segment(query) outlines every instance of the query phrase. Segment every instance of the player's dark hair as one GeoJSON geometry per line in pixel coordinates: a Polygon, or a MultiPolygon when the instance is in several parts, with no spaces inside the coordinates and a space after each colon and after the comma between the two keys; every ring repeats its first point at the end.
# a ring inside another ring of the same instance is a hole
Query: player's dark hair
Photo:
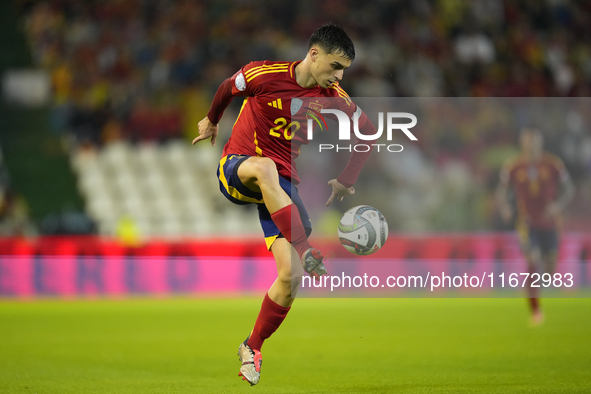
{"type": "Polygon", "coordinates": [[[338,26],[333,24],[325,24],[318,28],[311,36],[309,42],[308,50],[315,45],[319,45],[328,54],[342,54],[347,59],[353,61],[355,57],[355,51],[353,43],[344,30],[338,26]]]}

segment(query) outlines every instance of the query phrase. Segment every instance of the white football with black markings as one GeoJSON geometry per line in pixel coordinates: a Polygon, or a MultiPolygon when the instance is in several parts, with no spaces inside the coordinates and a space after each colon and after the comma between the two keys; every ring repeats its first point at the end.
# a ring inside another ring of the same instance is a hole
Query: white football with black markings
{"type": "Polygon", "coordinates": [[[341,244],[350,252],[357,255],[368,255],[374,253],[383,247],[388,237],[388,225],[383,215],[376,209],[370,206],[365,205],[361,205],[349,209],[343,216],[338,226],[338,234],[341,244]]]}

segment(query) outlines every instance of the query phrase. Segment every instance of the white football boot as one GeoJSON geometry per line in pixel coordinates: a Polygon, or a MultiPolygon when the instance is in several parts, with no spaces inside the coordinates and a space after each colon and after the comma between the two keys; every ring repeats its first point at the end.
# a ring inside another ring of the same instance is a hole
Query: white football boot
{"type": "Polygon", "coordinates": [[[251,349],[247,344],[248,337],[244,342],[240,344],[238,351],[239,358],[242,363],[238,376],[241,376],[243,380],[248,381],[251,385],[255,385],[259,382],[260,378],[260,374],[262,363],[262,357],[260,351],[251,349]]]}

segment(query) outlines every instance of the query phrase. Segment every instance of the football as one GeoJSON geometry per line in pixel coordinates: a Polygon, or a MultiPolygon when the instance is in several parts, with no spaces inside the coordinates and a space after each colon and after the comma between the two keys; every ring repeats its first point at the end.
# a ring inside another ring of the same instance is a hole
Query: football
{"type": "Polygon", "coordinates": [[[343,215],[338,226],[338,233],[339,239],[344,248],[350,252],[357,255],[367,255],[377,252],[385,243],[388,236],[388,225],[383,215],[375,208],[365,205],[360,205],[350,209],[343,215]]]}

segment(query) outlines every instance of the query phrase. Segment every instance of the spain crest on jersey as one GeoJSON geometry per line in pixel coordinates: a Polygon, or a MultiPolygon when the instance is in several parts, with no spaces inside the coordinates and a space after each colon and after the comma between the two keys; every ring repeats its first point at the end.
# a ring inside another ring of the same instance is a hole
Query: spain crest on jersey
{"type": "Polygon", "coordinates": [[[306,116],[307,119],[314,119],[314,117],[312,111],[312,110],[317,112],[320,113],[323,107],[323,105],[316,102],[317,103],[312,103],[312,101],[309,105],[308,110],[306,116]]]}

